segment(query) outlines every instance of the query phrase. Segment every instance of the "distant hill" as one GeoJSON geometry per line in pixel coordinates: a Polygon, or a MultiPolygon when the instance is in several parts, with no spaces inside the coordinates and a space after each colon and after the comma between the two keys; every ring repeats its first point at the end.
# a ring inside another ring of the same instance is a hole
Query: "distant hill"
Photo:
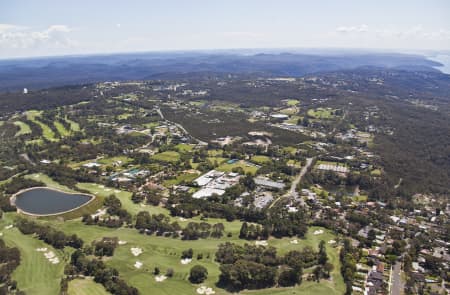
{"type": "Polygon", "coordinates": [[[213,53],[196,52],[164,53],[141,53],[58,57],[8,60],[0,60],[0,91],[16,91],[24,88],[37,89],[66,85],[80,84],[96,82],[153,79],[175,79],[188,77],[192,74],[203,75],[237,74],[259,76],[285,76],[298,77],[308,74],[350,69],[370,66],[374,67],[395,68],[413,71],[437,71],[434,67],[440,65],[438,62],[427,60],[424,56],[400,54],[351,52],[319,55],[300,53],[264,53],[248,55],[233,51],[232,53],[217,52],[213,53]]]}

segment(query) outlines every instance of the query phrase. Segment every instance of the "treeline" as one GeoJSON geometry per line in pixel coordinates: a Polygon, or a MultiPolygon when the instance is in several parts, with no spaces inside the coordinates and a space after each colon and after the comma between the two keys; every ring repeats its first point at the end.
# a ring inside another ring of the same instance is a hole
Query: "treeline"
{"type": "Polygon", "coordinates": [[[108,214],[107,217],[103,217],[99,216],[92,217],[91,214],[87,214],[83,215],[82,220],[86,225],[95,225],[108,227],[113,228],[117,228],[123,226],[123,224],[132,224],[132,216],[127,210],[122,208],[121,202],[115,195],[111,195],[104,199],[104,204],[107,208],[106,213],[108,214]]]}
{"type": "Polygon", "coordinates": [[[19,218],[15,224],[22,233],[26,235],[32,234],[36,234],[37,238],[52,246],[57,249],[61,249],[68,246],[78,249],[82,248],[83,244],[83,240],[75,234],[71,235],[70,236],[49,226],[41,225],[33,221],[23,218],[19,218]]]}
{"type": "Polygon", "coordinates": [[[242,246],[227,242],[224,244],[220,244],[216,256],[216,261],[220,263],[220,273],[218,285],[232,292],[237,292],[244,289],[259,289],[277,286],[293,286],[302,282],[303,268],[307,268],[317,265],[321,275],[315,278],[319,280],[332,270],[332,265],[328,263],[324,242],[320,244],[319,252],[314,251],[311,247],[306,247],[299,251],[295,250],[287,253],[283,256],[277,256],[276,249],[272,247],[255,246],[246,244],[242,246]]]}
{"type": "Polygon", "coordinates": [[[162,214],[155,214],[151,215],[146,211],[142,211],[137,214],[135,226],[141,233],[145,233],[149,235],[155,234],[158,236],[163,236],[176,238],[180,237],[184,240],[192,240],[205,239],[209,237],[216,238],[221,238],[224,234],[224,225],[221,223],[217,223],[212,225],[206,222],[202,222],[198,223],[194,222],[189,222],[184,229],[175,221],[171,222],[169,217],[162,214]]]}
{"type": "Polygon", "coordinates": [[[17,281],[13,280],[11,276],[14,271],[20,264],[21,258],[19,249],[15,247],[7,247],[3,239],[0,239],[0,265],[1,263],[0,272],[0,294],[8,294],[25,295],[25,292],[18,290],[17,285],[17,281]]]}
{"type": "Polygon", "coordinates": [[[284,208],[272,208],[266,219],[262,221],[262,225],[256,224],[249,224],[246,222],[243,223],[240,230],[240,238],[249,240],[266,239],[270,236],[273,236],[277,238],[298,236],[296,237],[303,238],[308,229],[308,222],[306,214],[302,211],[294,212],[289,212],[284,208]]]}
{"type": "MultiPolygon", "coordinates": [[[[130,286],[123,280],[119,276],[119,272],[114,268],[106,266],[103,261],[95,259],[90,259],[80,250],[76,250],[71,256],[70,264],[66,266],[64,273],[68,276],[67,280],[73,279],[80,275],[93,277],[95,282],[103,285],[107,291],[115,295],[138,295],[139,293],[135,287],[130,286]]],[[[68,285],[63,283],[62,285],[68,285]]]]}
{"type": "Polygon", "coordinates": [[[354,247],[353,248],[349,239],[345,239],[344,244],[340,252],[341,271],[344,281],[346,285],[346,291],[345,295],[349,295],[352,294],[352,287],[356,272],[356,264],[358,260],[358,251],[354,247]]]}

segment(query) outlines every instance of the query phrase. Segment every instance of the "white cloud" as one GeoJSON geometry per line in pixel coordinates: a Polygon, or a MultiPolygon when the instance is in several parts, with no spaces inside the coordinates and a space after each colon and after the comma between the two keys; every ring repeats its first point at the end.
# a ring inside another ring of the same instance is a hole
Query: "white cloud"
{"type": "Polygon", "coordinates": [[[369,27],[367,25],[363,24],[362,25],[356,26],[341,26],[335,29],[339,33],[364,33],[369,31],[369,27]]]}
{"type": "Polygon", "coordinates": [[[118,24],[117,22],[116,27],[120,29],[121,28],[121,24],[119,22],[118,24]]]}
{"type": "Polygon", "coordinates": [[[336,28],[336,32],[341,35],[348,35],[355,36],[364,34],[368,37],[373,37],[377,39],[386,39],[393,38],[409,40],[429,40],[440,41],[450,40],[450,30],[446,30],[442,29],[435,31],[429,31],[425,29],[422,25],[416,25],[409,28],[403,29],[394,28],[370,29],[367,25],[363,24],[362,25],[352,26],[341,26],[336,28]]]}
{"type": "Polygon", "coordinates": [[[27,27],[8,24],[0,24],[0,49],[6,50],[17,49],[43,49],[66,48],[74,46],[76,43],[67,36],[73,30],[65,25],[53,25],[43,30],[33,30],[27,27]]]}

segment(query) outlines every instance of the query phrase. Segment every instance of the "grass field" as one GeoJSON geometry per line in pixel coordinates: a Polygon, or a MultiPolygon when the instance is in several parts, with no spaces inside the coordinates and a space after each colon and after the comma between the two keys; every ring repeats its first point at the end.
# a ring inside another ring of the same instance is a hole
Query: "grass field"
{"type": "Polygon", "coordinates": [[[288,115],[293,115],[298,113],[298,109],[295,107],[287,107],[289,108],[285,108],[278,111],[280,113],[288,115]]]}
{"type": "Polygon", "coordinates": [[[373,170],[369,173],[373,176],[381,176],[381,172],[382,173],[380,169],[375,169],[373,170]]]}
{"type": "Polygon", "coordinates": [[[134,159],[124,156],[117,156],[115,157],[103,158],[98,160],[97,162],[101,164],[108,165],[119,164],[120,162],[120,166],[123,166],[128,164],[132,162],[133,160],[134,159]]]}
{"type": "Polygon", "coordinates": [[[64,267],[64,262],[70,259],[69,253],[60,250],[56,250],[47,244],[28,235],[23,235],[17,228],[7,229],[3,229],[7,225],[12,224],[12,217],[16,214],[12,213],[7,213],[0,222],[1,229],[2,227],[3,239],[9,247],[16,247],[20,250],[21,258],[21,263],[13,273],[12,278],[18,282],[18,287],[23,291],[30,295],[55,295],[59,294],[60,285],[60,281],[63,275],[64,267]],[[44,256],[42,252],[37,252],[35,248],[42,248],[45,247],[52,251],[60,258],[61,262],[55,265],[49,262],[44,256]]]}
{"type": "Polygon", "coordinates": [[[234,168],[241,167],[244,171],[246,173],[256,174],[258,168],[249,164],[242,160],[232,164],[224,163],[217,167],[216,170],[221,171],[227,172],[231,172],[234,168]]]}
{"type": "Polygon", "coordinates": [[[183,182],[190,182],[199,177],[199,175],[194,173],[184,173],[179,175],[175,178],[164,181],[164,185],[167,187],[169,187],[173,185],[177,185],[183,182]]]}
{"type": "MultiPolygon", "coordinates": [[[[107,264],[118,269],[121,275],[126,281],[140,290],[141,294],[151,293],[157,295],[182,294],[195,294],[195,289],[199,286],[190,284],[187,279],[190,268],[194,265],[199,264],[205,266],[208,270],[208,279],[202,284],[214,288],[217,294],[230,294],[225,291],[214,287],[220,273],[219,266],[214,260],[214,255],[218,244],[228,241],[241,244],[254,242],[237,239],[240,226],[240,222],[224,223],[226,232],[232,232],[234,236],[220,239],[211,239],[192,241],[182,241],[178,239],[141,235],[136,230],[124,228],[116,229],[94,226],[85,226],[79,221],[74,220],[58,223],[58,228],[68,233],[77,233],[87,243],[102,237],[116,237],[128,243],[117,248],[112,259],[105,260],[107,264]],[[158,266],[163,274],[169,267],[175,270],[174,277],[162,282],[156,282],[151,272],[158,266]],[[185,265],[180,263],[181,252],[189,248],[194,249],[194,258],[192,263],[185,265]],[[130,251],[130,247],[139,247],[143,249],[143,253],[138,257],[134,257],[130,251]],[[133,265],[137,260],[143,263],[142,269],[136,269],[133,265]],[[195,256],[199,253],[203,254],[203,259],[197,260],[195,256]]],[[[327,244],[327,250],[330,261],[335,265],[335,269],[332,273],[333,280],[329,281],[322,280],[321,284],[306,282],[296,288],[271,289],[256,291],[247,291],[242,293],[248,294],[342,294],[344,289],[343,280],[339,273],[338,251],[327,244]],[[318,293],[308,293],[313,291],[318,293]]],[[[325,230],[324,234],[315,236],[311,233],[318,227],[314,227],[309,230],[306,239],[299,239],[297,244],[292,244],[290,238],[278,239],[271,239],[267,242],[278,249],[279,253],[283,254],[290,250],[300,249],[307,245],[317,248],[318,244],[321,239],[328,241],[335,238],[333,234],[325,230]]],[[[217,220],[209,220],[210,223],[217,220]]]]}
{"type": "Polygon", "coordinates": [[[166,152],[159,153],[152,156],[152,159],[163,162],[167,162],[174,163],[180,160],[180,155],[178,152],[172,151],[164,151],[166,152]]]}
{"type": "Polygon", "coordinates": [[[295,106],[299,104],[301,102],[298,100],[294,99],[290,99],[288,100],[287,100],[286,104],[289,106],[295,106]]]}
{"type": "Polygon", "coordinates": [[[81,130],[79,124],[76,122],[67,118],[66,116],[64,119],[64,120],[70,124],[70,129],[75,132],[77,132],[81,130]]]}
{"type": "Polygon", "coordinates": [[[20,121],[15,121],[14,124],[15,125],[19,127],[21,129],[14,135],[17,136],[18,136],[26,134],[30,134],[31,132],[31,130],[28,124],[25,123],[20,121]]]}
{"type": "Polygon", "coordinates": [[[250,160],[252,162],[260,165],[271,162],[272,161],[270,157],[262,155],[255,155],[257,156],[253,156],[250,160]]]}
{"type": "Polygon", "coordinates": [[[37,111],[31,110],[32,111],[27,111],[27,119],[35,123],[41,127],[43,133],[42,136],[48,140],[51,141],[57,141],[55,134],[50,128],[50,127],[36,119],[36,118],[41,116],[42,112],[41,111],[37,111]]]}
{"type": "Polygon", "coordinates": [[[67,130],[60,122],[56,121],[53,122],[59,134],[63,137],[68,136],[70,134],[70,130],[67,130]]]}
{"type": "Polygon", "coordinates": [[[185,144],[179,144],[174,147],[176,148],[178,152],[184,153],[188,153],[193,151],[194,147],[193,145],[185,144]]]}
{"type": "Polygon", "coordinates": [[[100,284],[94,282],[93,280],[89,279],[74,279],[76,280],[71,280],[69,283],[68,294],[71,295],[106,295],[110,294],[110,293],[106,291],[104,287],[100,284]]]}
{"type": "Polygon", "coordinates": [[[317,119],[330,119],[336,116],[333,115],[334,110],[330,108],[318,108],[316,109],[309,109],[307,112],[308,116],[317,119]]]}
{"type": "Polygon", "coordinates": [[[75,191],[65,186],[58,183],[52,179],[48,176],[44,174],[40,173],[36,173],[34,174],[30,174],[25,176],[25,178],[33,179],[34,180],[44,182],[47,187],[54,188],[64,191],[73,193],[75,191]]]}

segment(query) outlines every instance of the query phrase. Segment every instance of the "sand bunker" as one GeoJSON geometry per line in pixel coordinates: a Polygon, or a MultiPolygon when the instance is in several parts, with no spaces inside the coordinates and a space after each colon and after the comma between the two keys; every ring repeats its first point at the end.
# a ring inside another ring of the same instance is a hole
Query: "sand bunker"
{"type": "Polygon", "coordinates": [[[334,244],[337,242],[335,240],[332,240],[328,241],[328,244],[334,244]]]}
{"type": "Polygon", "coordinates": [[[127,244],[127,241],[119,240],[118,243],[118,245],[123,245],[127,244]]]}
{"type": "Polygon", "coordinates": [[[46,246],[45,248],[36,248],[36,251],[41,252],[46,252],[47,250],[46,246]]]}
{"type": "MultiPolygon", "coordinates": [[[[58,257],[57,257],[53,251],[49,251],[49,252],[44,253],[45,258],[46,258],[53,264],[58,264],[60,261],[58,257]]],[[[48,248],[37,248],[42,252],[43,252],[42,250],[48,248]]]]}
{"type": "Polygon", "coordinates": [[[181,264],[185,265],[190,263],[192,260],[191,258],[184,258],[186,259],[181,259],[181,264]]]}
{"type": "Polygon", "coordinates": [[[263,240],[261,241],[255,241],[255,245],[258,246],[266,246],[268,245],[267,241],[263,240]]]}
{"type": "Polygon", "coordinates": [[[315,235],[319,235],[324,233],[324,231],[322,230],[317,230],[312,233],[315,235]]]}
{"type": "Polygon", "coordinates": [[[291,244],[298,244],[298,240],[294,239],[295,240],[290,241],[291,244]]]}
{"type": "Polygon", "coordinates": [[[168,278],[164,275],[159,275],[155,277],[156,282],[162,282],[168,278]]]}
{"type": "Polygon", "coordinates": [[[14,228],[13,227],[13,225],[8,225],[3,228],[8,229],[14,228]]]}
{"type": "Polygon", "coordinates": [[[143,265],[143,263],[139,261],[136,261],[134,265],[135,268],[140,269],[143,265]]]}
{"type": "Polygon", "coordinates": [[[215,294],[215,291],[211,288],[204,286],[200,286],[202,287],[197,288],[197,290],[196,290],[198,294],[203,294],[208,295],[215,294]]]}
{"type": "Polygon", "coordinates": [[[140,248],[135,247],[137,248],[132,248],[130,249],[133,255],[136,256],[140,256],[138,255],[142,254],[143,250],[140,248]]]}

